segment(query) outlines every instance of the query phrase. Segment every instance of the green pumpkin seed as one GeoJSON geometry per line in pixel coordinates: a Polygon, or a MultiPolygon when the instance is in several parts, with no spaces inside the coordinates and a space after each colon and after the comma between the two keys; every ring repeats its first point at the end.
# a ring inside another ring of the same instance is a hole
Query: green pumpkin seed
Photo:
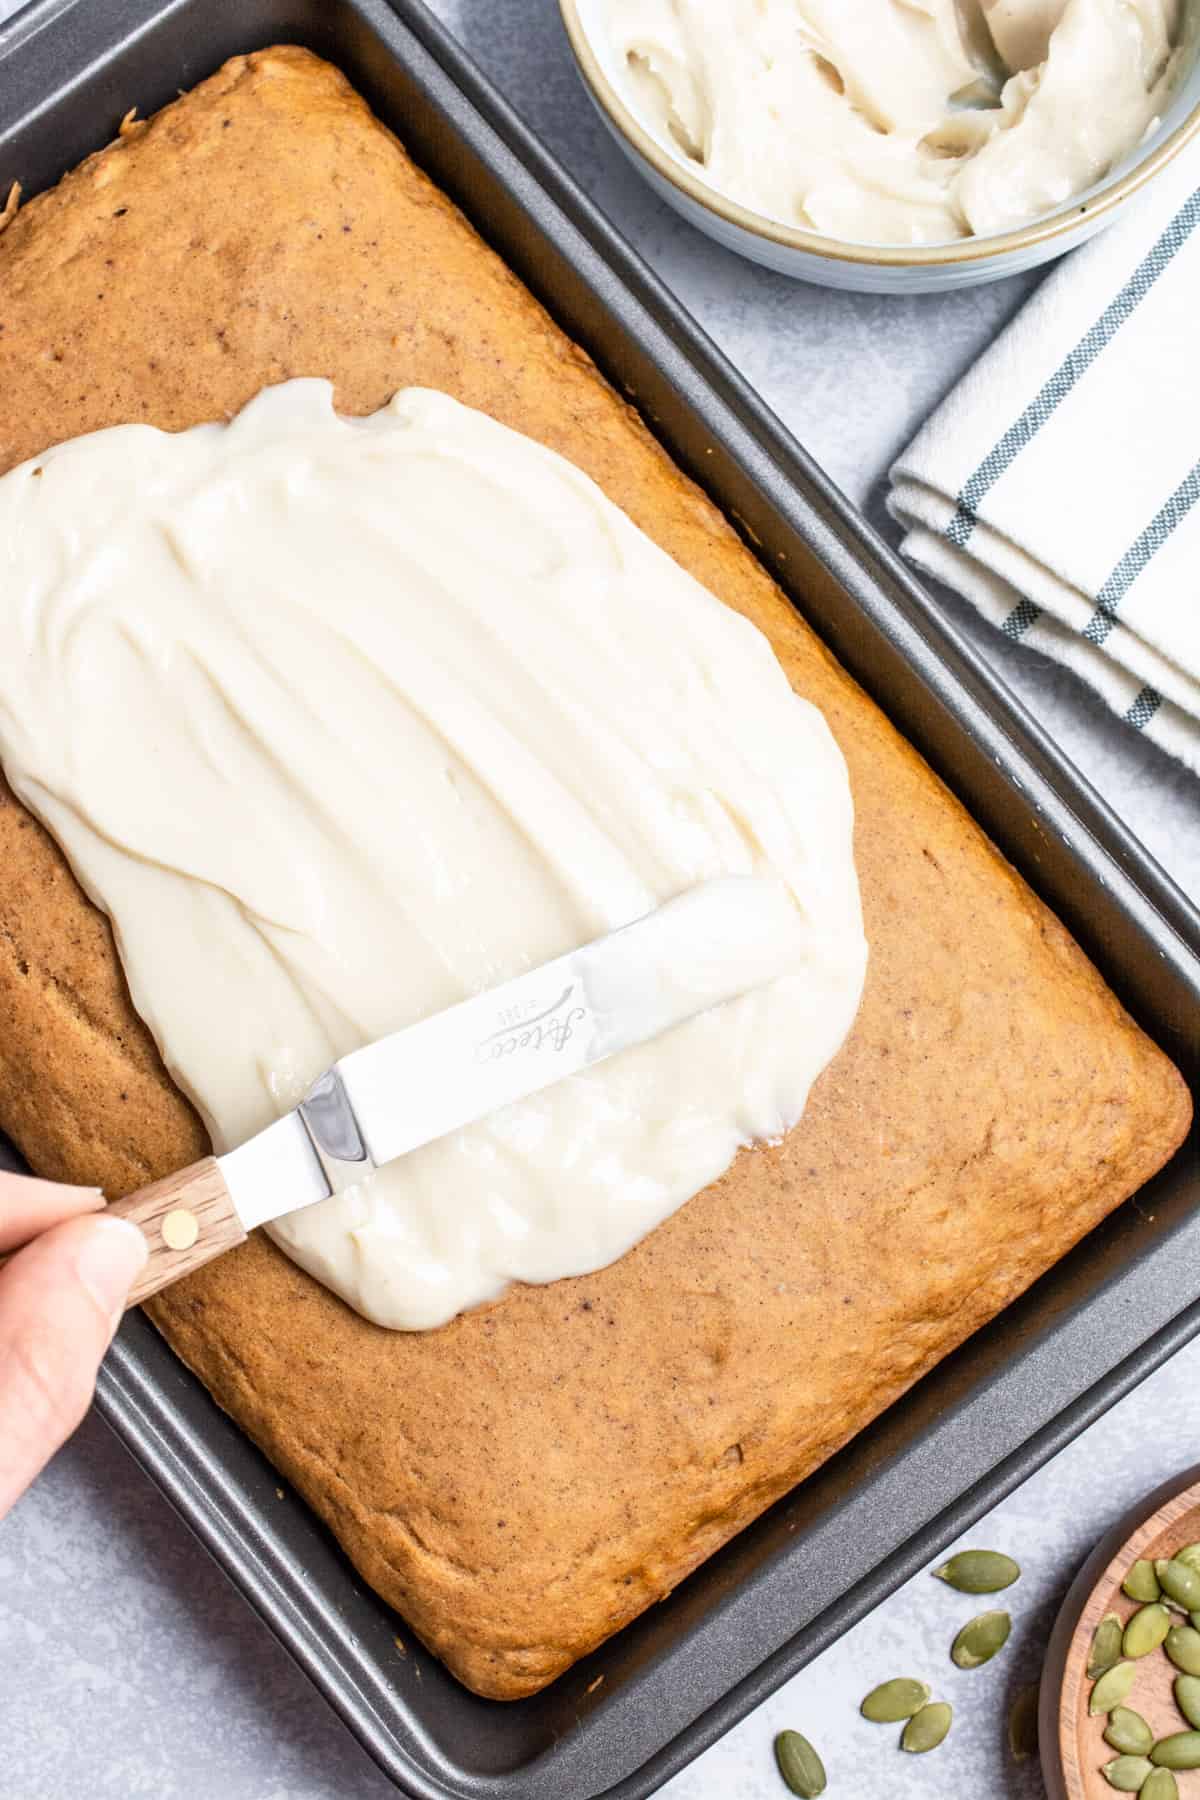
{"type": "Polygon", "coordinates": [[[1019,1579],[1021,1572],[1019,1565],[1010,1557],[994,1551],[968,1549],[958,1553],[934,1573],[936,1577],[960,1592],[976,1595],[998,1592],[1010,1586],[1019,1579]]]}
{"type": "Polygon", "coordinates": [[[873,1722],[894,1723],[911,1718],[930,1700],[931,1691],[928,1685],[913,1678],[895,1678],[881,1684],[871,1691],[862,1702],[860,1709],[862,1716],[873,1722]]]}
{"type": "Polygon", "coordinates": [[[1200,1729],[1171,1735],[1158,1741],[1150,1752],[1151,1761],[1156,1766],[1178,1771],[1200,1769],[1200,1729]]]}
{"type": "Polygon", "coordinates": [[[825,1791],[827,1779],[823,1764],[812,1745],[799,1733],[793,1730],[784,1730],[775,1737],[774,1749],[779,1772],[789,1791],[805,1800],[814,1800],[825,1791]]]}
{"type": "Polygon", "coordinates": [[[1160,1586],[1153,1562],[1143,1559],[1133,1564],[1122,1585],[1124,1592],[1128,1597],[1144,1604],[1156,1602],[1160,1597],[1160,1586]]]}
{"type": "Polygon", "coordinates": [[[1038,1714],[1040,1689],[1037,1683],[1021,1688],[1017,1693],[1010,1709],[1008,1724],[1008,1736],[1010,1752],[1015,1761],[1022,1761],[1038,1753],[1038,1714]]]}
{"type": "Polygon", "coordinates": [[[1094,1715],[1107,1713],[1124,1703],[1131,1693],[1136,1682],[1137,1668],[1135,1662],[1123,1661],[1100,1677],[1093,1688],[1089,1704],[1089,1714],[1094,1715]]]}
{"type": "Polygon", "coordinates": [[[951,1653],[952,1661],[961,1669],[974,1669],[990,1661],[1005,1645],[1011,1632],[1011,1616],[1005,1611],[994,1611],[979,1615],[962,1628],[955,1638],[951,1653]]]}
{"type": "Polygon", "coordinates": [[[1200,1676],[1181,1674],[1174,1681],[1174,1695],[1178,1709],[1189,1725],[1196,1729],[1200,1729],[1200,1676]]]}
{"type": "Polygon", "coordinates": [[[1200,1611],[1194,1611],[1189,1615],[1191,1627],[1200,1632],[1200,1611]]]}
{"type": "Polygon", "coordinates": [[[1162,1564],[1157,1571],[1160,1584],[1166,1596],[1177,1603],[1184,1611],[1200,1610],[1200,1572],[1175,1558],[1162,1564]]]}
{"type": "Polygon", "coordinates": [[[1144,1718],[1136,1712],[1126,1707],[1117,1707],[1110,1715],[1104,1738],[1111,1747],[1125,1755],[1146,1756],[1155,1744],[1155,1734],[1144,1718]]]}
{"type": "Polygon", "coordinates": [[[1121,1660],[1123,1624],[1119,1614],[1111,1613],[1103,1617],[1094,1634],[1087,1669],[1088,1679],[1095,1680],[1121,1660]]]}
{"type": "Polygon", "coordinates": [[[1140,1790],[1140,1800],[1179,1800],[1179,1789],[1173,1773],[1167,1769],[1154,1769],[1140,1790]]]}
{"type": "Polygon", "coordinates": [[[1176,1598],[1167,1592],[1164,1585],[1169,1565],[1169,1559],[1157,1559],[1154,1565],[1155,1571],[1160,1587],[1160,1597],[1163,1603],[1176,1611],[1186,1612],[1187,1608],[1176,1598]]]}
{"type": "Polygon", "coordinates": [[[1123,1650],[1125,1658],[1136,1660],[1149,1654],[1164,1643],[1172,1629],[1171,1615],[1167,1608],[1160,1603],[1142,1606],[1131,1618],[1126,1626],[1123,1638],[1123,1650]]]}
{"type": "Polygon", "coordinates": [[[1104,1766],[1103,1773],[1110,1786],[1123,1793],[1138,1793],[1153,1771],[1151,1763],[1144,1757],[1122,1756],[1104,1766]]]}
{"type": "Polygon", "coordinates": [[[1200,1676],[1200,1630],[1190,1625],[1172,1627],[1166,1636],[1165,1647],[1168,1657],[1181,1672],[1193,1676],[1200,1676]]]}
{"type": "Polygon", "coordinates": [[[912,1753],[925,1753],[938,1747],[946,1738],[952,1723],[952,1708],[948,1703],[935,1702],[925,1705],[907,1724],[901,1738],[901,1750],[912,1753]]]}
{"type": "Polygon", "coordinates": [[[1174,1559],[1196,1570],[1200,1570],[1200,1543],[1192,1543],[1174,1552],[1174,1559]]]}

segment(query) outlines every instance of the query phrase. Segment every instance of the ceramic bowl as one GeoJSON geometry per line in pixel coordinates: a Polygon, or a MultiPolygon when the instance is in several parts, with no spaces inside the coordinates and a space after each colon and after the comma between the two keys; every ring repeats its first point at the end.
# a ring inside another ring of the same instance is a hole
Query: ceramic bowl
{"type": "Polygon", "coordinates": [[[895,294],[944,291],[989,281],[1038,266],[1079,245],[1109,224],[1200,132],[1200,65],[1195,41],[1200,29],[1200,0],[1194,0],[1189,12],[1187,68],[1157,129],[1100,182],[1059,209],[1019,229],[994,236],[923,246],[881,246],[853,243],[777,222],[717,193],[682,154],[667,148],[640,122],[626,102],[619,81],[618,55],[605,28],[605,0],[558,0],[564,25],[587,91],[614,139],[655,191],[684,218],[728,249],[787,275],[829,287],[895,294]]]}

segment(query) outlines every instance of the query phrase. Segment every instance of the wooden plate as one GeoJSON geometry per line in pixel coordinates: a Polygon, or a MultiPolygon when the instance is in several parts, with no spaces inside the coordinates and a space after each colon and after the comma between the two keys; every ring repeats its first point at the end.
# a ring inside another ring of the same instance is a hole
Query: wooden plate
{"type": "MultiPolygon", "coordinates": [[[[1068,1594],[1051,1636],[1040,1692],[1039,1734],[1045,1779],[1050,1800],[1114,1800],[1114,1792],[1101,1773],[1104,1764],[1119,1754],[1104,1742],[1105,1717],[1088,1715],[1091,1686],[1086,1670],[1095,1629],[1106,1613],[1115,1612],[1125,1621],[1138,1607],[1121,1592],[1121,1584],[1135,1560],[1165,1558],[1191,1542],[1200,1541],[1200,1466],[1157,1491],[1105,1539],[1085,1565],[1068,1594]]],[[[1162,1652],[1144,1657],[1128,1704],[1144,1716],[1158,1737],[1189,1728],[1174,1704],[1172,1685],[1176,1671],[1162,1652]]],[[[1200,1800],[1200,1772],[1178,1775],[1181,1800],[1200,1800]]]]}

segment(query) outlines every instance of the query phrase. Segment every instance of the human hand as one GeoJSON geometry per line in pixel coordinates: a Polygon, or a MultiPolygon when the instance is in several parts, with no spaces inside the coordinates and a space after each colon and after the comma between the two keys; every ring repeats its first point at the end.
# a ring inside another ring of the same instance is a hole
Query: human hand
{"type": "Polygon", "coordinates": [[[0,1519],[82,1419],[91,1401],[98,1365],[120,1320],[125,1298],[148,1253],[145,1239],[136,1225],[102,1214],[103,1198],[99,1190],[73,1187],[0,1171],[0,1253],[25,1245],[0,1270],[0,1519]]]}

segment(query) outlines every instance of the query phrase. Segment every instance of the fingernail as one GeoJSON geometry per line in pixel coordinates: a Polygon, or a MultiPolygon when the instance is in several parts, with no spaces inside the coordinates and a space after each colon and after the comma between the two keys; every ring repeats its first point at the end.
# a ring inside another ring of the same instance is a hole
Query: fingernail
{"type": "Polygon", "coordinates": [[[39,1186],[45,1185],[65,1200],[69,1197],[72,1204],[77,1204],[81,1211],[87,1208],[98,1209],[106,1204],[104,1193],[101,1188],[47,1182],[43,1184],[39,1182],[39,1186]]]}
{"type": "Polygon", "coordinates": [[[101,1216],[91,1223],[77,1256],[77,1271],[79,1278],[104,1313],[110,1317],[114,1331],[118,1325],[129,1288],[149,1257],[145,1236],[137,1226],[122,1218],[101,1216]]]}

